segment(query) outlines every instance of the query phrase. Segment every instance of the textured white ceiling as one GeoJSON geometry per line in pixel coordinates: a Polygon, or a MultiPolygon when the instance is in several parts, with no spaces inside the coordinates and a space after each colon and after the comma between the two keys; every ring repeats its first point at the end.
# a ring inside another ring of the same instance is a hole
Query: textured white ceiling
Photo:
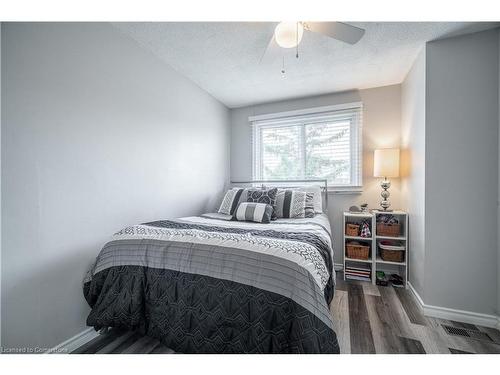
{"type": "Polygon", "coordinates": [[[274,30],[276,23],[221,23],[176,22],[172,23],[112,23],[118,28],[229,107],[237,107],[260,103],[354,89],[360,89],[395,84],[402,82],[416,56],[426,41],[473,31],[477,31],[497,26],[490,23],[454,23],[450,22],[436,23],[350,23],[366,30],[364,37],[356,45],[350,45],[310,32],[305,32],[299,47],[299,60],[294,57],[294,50],[279,49],[279,55],[268,54],[260,61],[274,30]],[[282,76],[281,71],[283,55],[285,59],[286,74],[282,76]]]}

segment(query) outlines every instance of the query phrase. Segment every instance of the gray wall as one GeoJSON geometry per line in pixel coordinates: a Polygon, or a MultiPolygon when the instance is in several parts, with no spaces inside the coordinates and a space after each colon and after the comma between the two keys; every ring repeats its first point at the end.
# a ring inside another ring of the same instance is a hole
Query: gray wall
{"type": "MultiPolygon", "coordinates": [[[[393,85],[384,87],[364,90],[344,92],[325,95],[239,108],[231,110],[231,179],[236,180],[252,179],[252,148],[251,144],[252,132],[248,117],[254,115],[271,113],[345,103],[362,101],[364,106],[363,117],[363,182],[364,186],[363,194],[333,194],[329,196],[329,215],[334,237],[335,263],[342,263],[342,212],[354,204],[369,203],[370,207],[378,207],[381,190],[378,179],[373,178],[373,150],[377,148],[392,147],[399,147],[401,135],[401,85],[393,85]]],[[[402,204],[399,179],[394,179],[391,188],[391,199],[394,208],[401,208],[402,204]]]]}
{"type": "MultiPolygon", "coordinates": [[[[2,308],[1,297],[1,285],[2,285],[1,281],[2,277],[1,278],[2,271],[1,273],[2,265],[1,258],[2,250],[2,225],[1,214],[2,210],[1,203],[1,166],[1,154],[2,156],[1,147],[1,130],[2,126],[1,117],[2,119],[1,112],[1,104],[0,107],[0,348],[2,345],[2,333],[1,326],[2,316],[1,312],[2,308]]],[[[2,57],[1,50],[1,42],[2,38],[1,37],[2,24],[0,21],[0,73],[1,71],[1,55],[2,57]]],[[[1,91],[1,73],[0,76],[0,104],[1,102],[1,96],[2,98],[1,91]]]]}
{"type": "MultiPolygon", "coordinates": [[[[499,114],[498,112],[499,120],[499,141],[498,139],[499,145],[499,153],[498,157],[499,159],[498,188],[497,211],[497,221],[498,219],[497,226],[497,315],[500,316],[500,31],[498,35],[498,39],[499,47],[498,45],[499,55],[499,69],[498,73],[499,85],[499,94],[498,92],[499,100],[498,106],[499,114]]],[[[500,329],[500,320],[496,327],[500,329]]]]}
{"type": "MultiPolygon", "coordinates": [[[[497,212],[497,217],[498,221],[497,226],[497,242],[498,240],[497,247],[498,247],[497,251],[497,315],[500,316],[500,31],[499,33],[498,39],[499,45],[499,95],[499,101],[498,105],[499,113],[499,156],[498,154],[499,162],[499,172],[498,189],[497,212]]],[[[498,328],[500,328],[500,321],[498,324],[498,328]]]]}
{"type": "Polygon", "coordinates": [[[108,24],[48,24],[4,24],[2,31],[2,232],[2,341],[4,346],[31,346],[50,347],[84,330],[88,308],[82,294],[82,280],[88,268],[110,235],[126,225],[157,219],[195,214],[212,209],[218,202],[229,171],[229,111],[220,103],[108,24]]]}
{"type": "Polygon", "coordinates": [[[425,254],[425,159],[425,65],[425,48],[423,48],[416,59],[402,84],[402,92],[401,109],[402,121],[401,148],[402,174],[401,189],[408,212],[410,225],[409,244],[411,250],[409,254],[409,265],[410,269],[409,276],[410,282],[419,294],[423,297],[425,254]]]}
{"type": "Polygon", "coordinates": [[[495,313],[497,306],[497,208],[494,203],[498,198],[498,102],[498,66],[499,52],[497,29],[428,43],[426,54],[426,128],[425,132],[426,152],[425,184],[426,188],[425,227],[425,239],[426,243],[424,301],[427,304],[488,314],[495,313]]]}

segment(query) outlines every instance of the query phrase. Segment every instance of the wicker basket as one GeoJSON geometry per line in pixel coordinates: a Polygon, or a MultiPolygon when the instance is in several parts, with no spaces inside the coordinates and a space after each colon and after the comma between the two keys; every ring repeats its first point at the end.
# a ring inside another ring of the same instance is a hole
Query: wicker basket
{"type": "Polygon", "coordinates": [[[367,260],[368,260],[369,256],[369,254],[370,246],[363,245],[357,242],[350,242],[346,243],[346,249],[347,257],[352,259],[367,260]]]}
{"type": "Polygon", "coordinates": [[[398,244],[394,244],[390,243],[388,244],[380,243],[379,246],[380,257],[385,261],[404,263],[405,247],[398,244]]]}
{"type": "Polygon", "coordinates": [[[346,233],[344,233],[348,236],[358,236],[359,234],[360,225],[356,224],[348,223],[346,225],[346,233]]]}
{"type": "Polygon", "coordinates": [[[377,223],[376,225],[377,235],[382,236],[398,237],[400,234],[400,224],[395,224],[377,223]]]}

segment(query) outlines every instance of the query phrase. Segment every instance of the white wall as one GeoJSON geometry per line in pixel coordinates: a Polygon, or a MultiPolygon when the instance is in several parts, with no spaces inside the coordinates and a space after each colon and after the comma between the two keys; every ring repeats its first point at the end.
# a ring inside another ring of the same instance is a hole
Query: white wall
{"type": "Polygon", "coordinates": [[[401,148],[402,174],[401,189],[408,212],[410,225],[409,242],[410,249],[409,256],[409,276],[410,282],[420,296],[423,296],[425,255],[425,144],[425,68],[425,48],[423,48],[416,59],[402,84],[402,91],[401,109],[402,121],[401,148]]]}
{"type": "Polygon", "coordinates": [[[220,103],[108,24],[9,24],[2,26],[2,229],[2,342],[5,347],[24,346],[50,347],[84,330],[89,309],[82,294],[82,280],[88,268],[110,235],[124,226],[150,220],[195,214],[212,209],[219,201],[224,184],[228,181],[229,159],[228,110],[220,103]]]}
{"type": "MultiPolygon", "coordinates": [[[[329,215],[333,231],[335,252],[335,263],[342,263],[342,212],[354,204],[369,203],[370,207],[377,208],[379,203],[381,190],[378,179],[373,178],[373,150],[377,148],[390,147],[399,147],[401,135],[401,89],[399,85],[356,91],[352,91],[265,104],[239,108],[231,110],[231,180],[247,180],[252,178],[252,164],[251,127],[248,121],[249,116],[329,105],[362,101],[364,106],[363,117],[363,174],[364,190],[363,194],[335,194],[329,196],[329,215]]],[[[390,190],[393,208],[402,208],[399,179],[394,179],[390,190]]]]}
{"type": "Polygon", "coordinates": [[[498,67],[499,51],[497,30],[482,32],[428,43],[426,54],[426,120],[425,139],[426,145],[425,192],[425,239],[426,243],[425,266],[424,303],[433,305],[494,315],[497,308],[497,256],[498,251],[497,232],[497,208],[495,204],[498,198],[498,119],[498,67]]]}

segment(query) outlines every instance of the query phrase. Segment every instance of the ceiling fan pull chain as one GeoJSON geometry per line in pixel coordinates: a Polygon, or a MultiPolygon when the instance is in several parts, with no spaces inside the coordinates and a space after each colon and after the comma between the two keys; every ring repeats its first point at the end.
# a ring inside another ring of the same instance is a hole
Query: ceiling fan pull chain
{"type": "Polygon", "coordinates": [[[283,76],[285,73],[285,58],[283,55],[282,62],[282,68],[281,72],[283,76]]]}

